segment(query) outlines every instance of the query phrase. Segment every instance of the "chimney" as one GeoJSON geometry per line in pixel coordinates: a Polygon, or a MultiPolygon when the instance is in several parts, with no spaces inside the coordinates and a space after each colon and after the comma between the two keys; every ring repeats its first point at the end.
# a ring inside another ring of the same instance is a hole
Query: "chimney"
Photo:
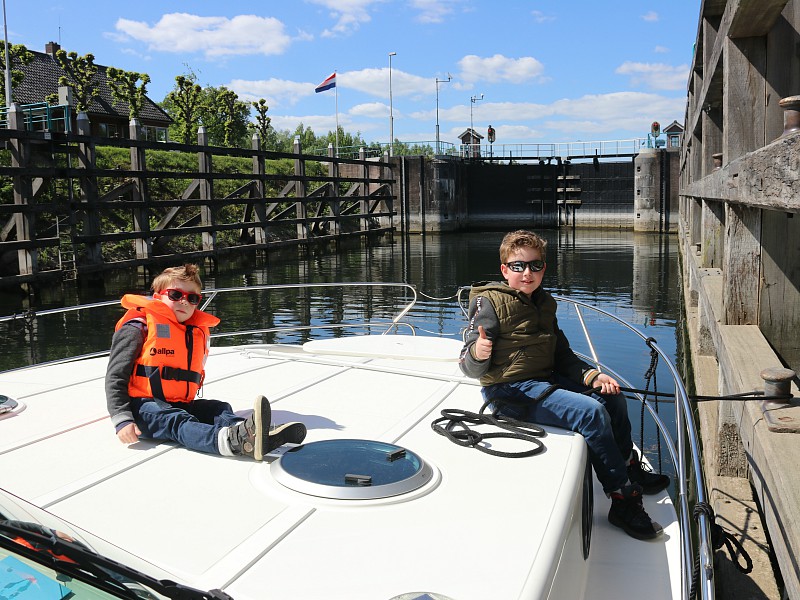
{"type": "Polygon", "coordinates": [[[51,41],[47,43],[45,49],[45,53],[49,55],[54,58],[56,53],[60,48],[60,44],[51,41]]]}

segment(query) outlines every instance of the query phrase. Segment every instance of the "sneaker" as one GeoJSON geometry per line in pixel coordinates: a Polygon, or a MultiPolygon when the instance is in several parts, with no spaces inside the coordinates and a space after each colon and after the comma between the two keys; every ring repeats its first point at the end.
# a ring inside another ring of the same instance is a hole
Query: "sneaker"
{"type": "Polygon", "coordinates": [[[670,478],[665,475],[652,472],[651,468],[647,465],[641,462],[639,455],[635,449],[632,453],[633,458],[629,463],[627,467],[627,471],[630,482],[640,485],[644,494],[649,495],[655,494],[667,488],[670,483],[670,478]]]}
{"type": "Polygon", "coordinates": [[[288,443],[298,444],[302,443],[306,435],[307,430],[304,424],[297,422],[292,422],[283,424],[270,426],[269,429],[268,439],[266,452],[268,453],[282,445],[288,443]]]}
{"type": "Polygon", "coordinates": [[[613,492],[611,496],[612,504],[607,518],[611,524],[622,529],[630,536],[641,540],[649,540],[660,536],[663,532],[661,525],[650,519],[643,506],[642,495],[642,488],[637,484],[632,484],[623,487],[619,492],[613,492]]]}
{"type": "Polygon", "coordinates": [[[269,444],[269,434],[271,418],[271,410],[269,402],[265,396],[260,395],[255,400],[253,413],[243,421],[229,427],[229,440],[231,449],[235,455],[249,456],[258,461],[263,460],[264,453],[269,444]]]}

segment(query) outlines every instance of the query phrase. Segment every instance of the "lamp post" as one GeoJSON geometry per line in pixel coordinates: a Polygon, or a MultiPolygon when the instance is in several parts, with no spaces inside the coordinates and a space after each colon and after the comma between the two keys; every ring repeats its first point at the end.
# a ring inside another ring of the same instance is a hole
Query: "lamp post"
{"type": "Polygon", "coordinates": [[[393,156],[393,143],[394,139],[393,130],[393,113],[392,90],[392,57],[396,56],[396,52],[391,52],[388,54],[389,58],[389,89],[390,111],[390,133],[389,156],[393,156]]]}
{"type": "Polygon", "coordinates": [[[448,72],[447,79],[442,79],[436,78],[436,139],[436,153],[441,155],[440,140],[439,115],[439,83],[445,83],[451,81],[451,76],[448,72]]]}
{"type": "Polygon", "coordinates": [[[9,51],[7,27],[6,8],[5,0],[3,0],[3,11],[4,33],[5,69],[5,99],[7,110],[10,110],[12,101],[11,78],[11,69],[9,51]]]}
{"type": "Polygon", "coordinates": [[[482,92],[479,97],[477,96],[473,96],[469,99],[471,100],[470,109],[470,157],[474,156],[474,145],[472,142],[474,139],[473,113],[473,105],[484,98],[484,94],[482,92]]]}

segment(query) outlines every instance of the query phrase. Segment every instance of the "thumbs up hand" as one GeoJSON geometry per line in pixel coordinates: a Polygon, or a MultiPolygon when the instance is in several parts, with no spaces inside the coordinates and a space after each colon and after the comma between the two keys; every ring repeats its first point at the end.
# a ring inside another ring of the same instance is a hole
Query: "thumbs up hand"
{"type": "Polygon", "coordinates": [[[476,359],[481,361],[489,359],[492,353],[493,343],[491,339],[487,337],[485,330],[483,326],[479,326],[478,329],[479,336],[474,345],[473,353],[476,359]]]}

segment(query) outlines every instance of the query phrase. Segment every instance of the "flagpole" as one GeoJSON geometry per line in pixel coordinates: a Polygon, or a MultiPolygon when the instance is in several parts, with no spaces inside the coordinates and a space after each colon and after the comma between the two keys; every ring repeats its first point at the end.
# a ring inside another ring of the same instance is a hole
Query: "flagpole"
{"type": "MultiPolygon", "coordinates": [[[[335,106],[336,122],[335,145],[335,157],[339,158],[338,157],[338,148],[339,144],[338,131],[339,124],[338,119],[338,84],[334,86],[335,92],[335,106]]],[[[336,71],[333,72],[336,74],[336,71]]]]}

